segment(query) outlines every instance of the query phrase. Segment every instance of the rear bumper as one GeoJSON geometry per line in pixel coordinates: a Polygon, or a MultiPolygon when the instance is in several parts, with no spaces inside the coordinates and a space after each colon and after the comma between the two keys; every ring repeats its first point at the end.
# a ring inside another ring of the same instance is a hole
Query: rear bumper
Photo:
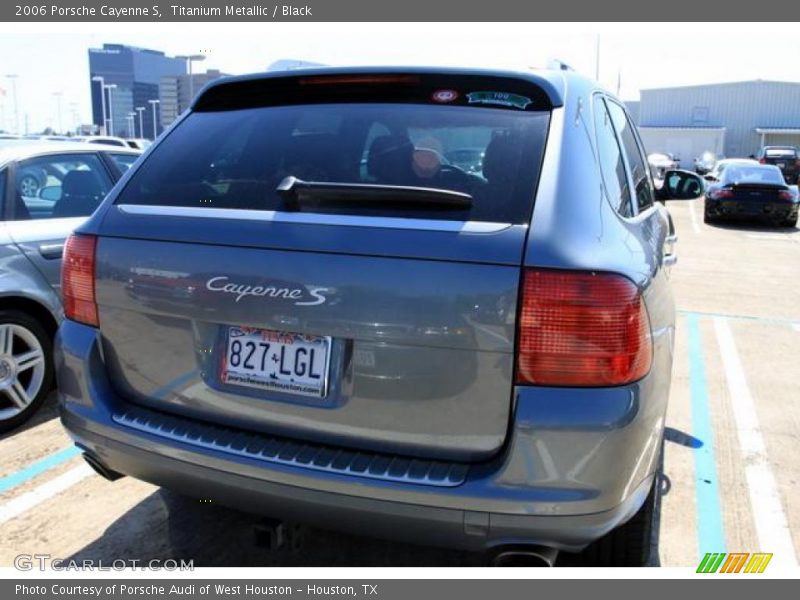
{"type": "MultiPolygon", "coordinates": [[[[437,487],[315,471],[298,466],[270,464],[209,449],[126,427],[113,418],[129,406],[114,390],[105,374],[96,330],[66,320],[58,333],[57,366],[62,422],[78,445],[109,469],[193,496],[252,512],[381,537],[474,550],[512,543],[535,543],[576,551],[630,518],[643,503],[652,484],[663,431],[663,417],[668,393],[663,377],[652,374],[636,384],[626,387],[591,390],[520,388],[516,391],[516,409],[505,449],[489,462],[472,464],[463,483],[453,487],[437,487]]],[[[654,364],[654,370],[666,368],[669,381],[669,365],[654,364]]],[[[657,337],[656,345],[667,341],[657,337]]]]}
{"type": "Polygon", "coordinates": [[[771,220],[781,220],[798,216],[798,203],[788,202],[769,202],[749,203],[736,200],[715,200],[705,199],[705,209],[707,213],[713,216],[735,218],[745,218],[771,220]]]}

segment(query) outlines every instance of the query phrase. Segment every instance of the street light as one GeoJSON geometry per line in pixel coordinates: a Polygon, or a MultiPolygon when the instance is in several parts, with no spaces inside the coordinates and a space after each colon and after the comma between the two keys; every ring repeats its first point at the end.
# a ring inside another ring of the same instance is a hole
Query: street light
{"type": "Polygon", "coordinates": [[[143,112],[145,109],[145,107],[136,107],[136,111],[138,112],[139,120],[139,134],[141,138],[144,138],[143,123],[143,112]]]}
{"type": "Polygon", "coordinates": [[[114,135],[113,130],[113,96],[111,92],[112,90],[117,88],[117,84],[103,84],[103,89],[108,91],[108,126],[109,130],[106,135],[114,135]]]}
{"type": "Polygon", "coordinates": [[[103,76],[93,76],[91,79],[92,81],[101,83],[100,84],[101,100],[102,118],[101,118],[103,133],[107,133],[107,115],[106,111],[105,90],[105,80],[103,76]]]}
{"type": "Polygon", "coordinates": [[[15,129],[14,133],[18,135],[19,133],[19,118],[17,98],[16,81],[19,75],[15,74],[6,74],[5,77],[11,81],[12,91],[12,98],[14,107],[14,111],[15,129]]]}
{"type": "Polygon", "coordinates": [[[129,112],[127,116],[128,126],[128,138],[136,138],[135,131],[135,122],[136,112],[129,112]]]}
{"type": "Polygon", "coordinates": [[[153,115],[153,140],[154,142],[157,136],[156,115],[156,107],[161,101],[157,99],[151,99],[147,101],[151,104],[153,115]]]}
{"type": "Polygon", "coordinates": [[[176,58],[186,60],[188,64],[189,86],[189,102],[193,101],[194,93],[193,79],[192,64],[194,61],[199,62],[205,60],[205,55],[199,54],[193,55],[184,55],[176,56],[176,58]]]}
{"type": "Polygon", "coordinates": [[[56,98],[57,106],[58,132],[59,134],[63,133],[62,113],[61,108],[61,101],[63,93],[59,91],[53,92],[53,96],[56,98]]]}

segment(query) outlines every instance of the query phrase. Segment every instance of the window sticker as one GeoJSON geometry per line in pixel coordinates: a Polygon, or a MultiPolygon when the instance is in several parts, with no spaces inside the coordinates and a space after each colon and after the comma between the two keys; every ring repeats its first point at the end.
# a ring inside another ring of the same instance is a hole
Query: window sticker
{"type": "Polygon", "coordinates": [[[457,99],[459,95],[457,91],[450,89],[441,89],[443,90],[438,90],[433,93],[432,98],[435,102],[444,103],[448,103],[453,101],[457,99]]]}
{"type": "Polygon", "coordinates": [[[512,93],[495,91],[475,91],[467,94],[468,104],[486,104],[510,107],[524,110],[528,106],[533,102],[528,97],[512,93]]]}

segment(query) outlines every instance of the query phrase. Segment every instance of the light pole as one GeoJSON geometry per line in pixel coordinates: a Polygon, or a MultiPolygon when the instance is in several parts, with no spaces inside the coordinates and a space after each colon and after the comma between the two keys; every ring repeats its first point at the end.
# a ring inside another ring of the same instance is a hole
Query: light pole
{"type": "Polygon", "coordinates": [[[102,116],[101,120],[103,133],[107,133],[107,116],[106,112],[105,89],[105,82],[104,77],[100,76],[92,76],[92,81],[100,83],[100,88],[101,104],[102,116]]]}
{"type": "Polygon", "coordinates": [[[109,125],[108,126],[109,130],[106,134],[113,136],[113,99],[112,90],[117,88],[117,84],[104,84],[103,87],[104,90],[108,90],[108,114],[109,112],[108,121],[109,125]]]}
{"type": "Polygon", "coordinates": [[[18,75],[16,74],[6,74],[6,78],[11,81],[12,91],[12,97],[14,108],[15,134],[19,134],[19,118],[17,98],[16,79],[17,81],[18,75]]]}
{"type": "Polygon", "coordinates": [[[175,58],[187,60],[188,65],[189,87],[189,104],[193,100],[194,94],[193,78],[193,74],[192,63],[196,61],[197,62],[203,61],[206,57],[201,54],[197,54],[193,55],[184,55],[178,56],[175,58]]]}
{"type": "Polygon", "coordinates": [[[151,99],[147,101],[151,104],[153,116],[153,141],[155,141],[157,134],[156,107],[161,101],[157,99],[151,99]]]}
{"type": "Polygon", "coordinates": [[[61,109],[62,107],[61,102],[63,93],[59,91],[53,93],[53,95],[56,99],[57,105],[57,113],[58,133],[63,134],[62,110],[61,109]]]}
{"type": "Polygon", "coordinates": [[[145,107],[136,107],[136,111],[138,112],[139,122],[139,134],[141,138],[145,137],[143,129],[143,112],[145,109],[145,107]]]}

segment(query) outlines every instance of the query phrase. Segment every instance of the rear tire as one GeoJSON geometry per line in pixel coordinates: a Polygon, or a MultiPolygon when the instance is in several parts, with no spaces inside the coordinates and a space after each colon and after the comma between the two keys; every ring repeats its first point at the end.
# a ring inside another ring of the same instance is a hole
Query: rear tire
{"type": "Polygon", "coordinates": [[[714,223],[718,220],[717,217],[713,216],[706,210],[705,209],[703,219],[704,223],[708,224],[712,224],[714,223]]]}
{"type": "Polygon", "coordinates": [[[779,223],[780,226],[785,227],[796,227],[797,225],[798,220],[798,216],[793,216],[795,217],[790,217],[783,220],[779,223]]]}
{"type": "Polygon", "coordinates": [[[54,373],[52,341],[46,330],[38,321],[22,311],[14,310],[0,310],[0,432],[9,431],[26,421],[39,409],[53,386],[54,373]]]}

